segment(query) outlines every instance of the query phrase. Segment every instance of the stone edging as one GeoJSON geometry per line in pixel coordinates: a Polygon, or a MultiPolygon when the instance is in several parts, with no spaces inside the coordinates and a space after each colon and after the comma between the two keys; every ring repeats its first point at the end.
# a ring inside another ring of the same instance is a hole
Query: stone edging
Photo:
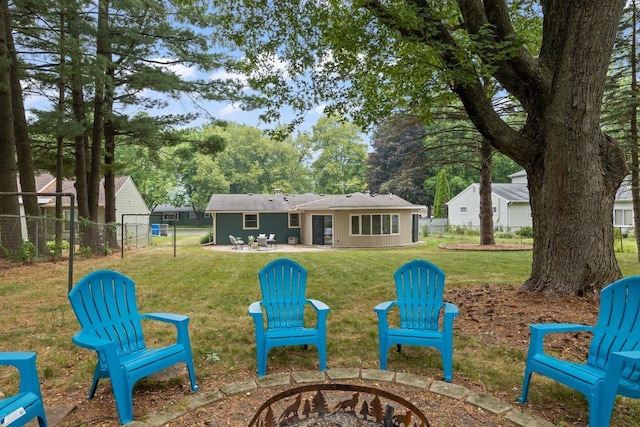
{"type": "Polygon", "coordinates": [[[200,391],[189,396],[175,405],[145,417],[143,421],[134,421],[126,426],[133,427],[160,427],[185,414],[189,411],[201,408],[227,398],[261,388],[278,387],[297,384],[344,380],[358,380],[393,383],[417,388],[465,402],[501,416],[506,420],[523,427],[550,427],[554,425],[541,418],[530,415],[519,409],[492,396],[474,392],[462,386],[411,374],[373,369],[342,368],[338,369],[329,369],[325,372],[317,371],[308,371],[268,375],[254,380],[249,380],[232,383],[211,391],[200,391]]]}

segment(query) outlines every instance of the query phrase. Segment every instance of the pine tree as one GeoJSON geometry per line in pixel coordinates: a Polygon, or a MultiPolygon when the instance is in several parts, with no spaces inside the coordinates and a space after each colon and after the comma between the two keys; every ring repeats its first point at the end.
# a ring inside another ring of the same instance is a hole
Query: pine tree
{"type": "Polygon", "coordinates": [[[451,198],[449,186],[446,174],[446,171],[443,169],[438,173],[437,178],[436,191],[434,199],[434,218],[447,218],[446,204],[451,198]]]}

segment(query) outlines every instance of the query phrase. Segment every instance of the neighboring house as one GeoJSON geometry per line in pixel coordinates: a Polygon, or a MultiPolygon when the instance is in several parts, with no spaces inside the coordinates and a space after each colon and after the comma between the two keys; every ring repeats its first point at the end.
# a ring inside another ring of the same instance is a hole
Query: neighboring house
{"type": "Polygon", "coordinates": [[[150,221],[153,224],[169,224],[173,225],[173,221],[176,220],[176,225],[197,226],[205,225],[209,227],[211,214],[204,212],[195,212],[192,207],[177,207],[167,204],[162,204],[155,207],[151,212],[150,221]]]}
{"type": "MultiPolygon", "coordinates": [[[[149,210],[140,193],[130,176],[123,176],[115,178],[116,216],[117,224],[126,224],[128,234],[137,234],[148,233],[149,225],[149,210]]],[[[51,174],[41,174],[36,177],[37,193],[52,193],[56,191],[56,180],[51,174]]],[[[55,196],[41,196],[38,198],[42,214],[53,217],[55,213],[55,196]]],[[[98,206],[98,223],[104,224],[105,220],[105,202],[104,179],[100,182],[98,206]]],[[[62,197],[63,215],[65,222],[65,232],[68,233],[68,221],[70,217],[70,197],[62,197]]],[[[70,179],[64,179],[62,185],[62,192],[76,195],[75,181],[70,179]]],[[[74,216],[77,221],[78,215],[76,206],[74,216]]],[[[118,227],[117,232],[120,238],[121,227],[118,227]]]]}
{"type": "Polygon", "coordinates": [[[630,180],[625,180],[617,191],[614,203],[613,223],[614,227],[623,229],[624,232],[633,232],[634,225],[633,200],[631,190],[631,184],[630,180]]]}
{"type": "Polygon", "coordinates": [[[419,241],[418,228],[418,218],[420,213],[424,212],[425,206],[415,205],[397,196],[390,194],[383,195],[356,193],[340,195],[292,194],[282,194],[278,191],[273,194],[213,194],[206,210],[212,217],[214,244],[229,244],[229,235],[240,237],[245,241],[251,235],[276,233],[277,243],[300,243],[308,245],[322,245],[338,247],[384,247],[410,245],[419,241]]]}
{"type": "MultiPolygon", "coordinates": [[[[523,170],[510,175],[512,183],[492,183],[492,202],[494,229],[510,229],[515,230],[532,226],[532,220],[526,172],[523,170]]],[[[456,226],[476,228],[480,228],[479,205],[479,183],[474,183],[454,197],[447,203],[448,209],[448,221],[450,226],[456,226]]],[[[625,181],[617,192],[614,204],[613,221],[615,227],[633,228],[633,212],[631,191],[629,182],[625,181]]]]}

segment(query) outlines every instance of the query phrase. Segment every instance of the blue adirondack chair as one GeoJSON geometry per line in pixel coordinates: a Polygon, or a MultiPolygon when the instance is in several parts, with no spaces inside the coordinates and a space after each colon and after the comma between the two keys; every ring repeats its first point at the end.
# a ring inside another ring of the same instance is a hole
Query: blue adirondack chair
{"type": "Polygon", "coordinates": [[[306,298],[307,271],[299,264],[289,259],[281,258],[268,263],[258,274],[263,300],[252,303],[249,307],[249,313],[254,319],[257,353],[258,376],[263,377],[266,373],[267,354],[271,348],[280,346],[299,345],[313,345],[318,349],[320,368],[321,372],[326,370],[326,319],[330,308],[321,301],[306,298]],[[304,309],[307,304],[314,308],[317,314],[316,325],[312,329],[304,326],[304,309]],[[266,315],[267,328],[265,328],[263,308],[266,315]]]}
{"type": "Polygon", "coordinates": [[[387,370],[388,348],[396,343],[398,352],[400,352],[402,344],[436,348],[441,354],[445,381],[451,381],[452,375],[453,327],[454,318],[458,315],[458,309],[456,305],[442,301],[445,280],[445,274],[439,267],[425,260],[414,260],[406,263],[397,270],[394,275],[396,288],[397,300],[384,302],[377,305],[374,310],[378,315],[380,369],[387,370]],[[388,313],[394,306],[399,311],[399,327],[395,328],[390,327],[388,313]],[[438,326],[442,317],[442,329],[438,326]]]}
{"type": "Polygon", "coordinates": [[[32,352],[2,352],[0,355],[0,366],[12,366],[18,369],[20,376],[20,384],[18,393],[0,400],[0,426],[10,425],[14,427],[22,426],[36,417],[40,427],[47,427],[47,422],[36,367],[36,354],[32,352]]]}
{"type": "Polygon", "coordinates": [[[604,427],[608,426],[617,393],[625,397],[640,398],[640,275],[616,281],[603,289],[600,294],[600,308],[598,320],[595,326],[571,324],[530,324],[531,335],[520,402],[527,402],[531,375],[535,372],[557,381],[584,394],[589,402],[589,427],[604,427]],[[576,363],[559,359],[544,353],[543,340],[548,333],[572,332],[587,331],[592,332],[589,354],[585,364],[576,363]]]}
{"type": "Polygon", "coordinates": [[[187,366],[192,390],[197,391],[188,327],[189,317],[170,313],[156,313],[140,314],[137,307],[134,281],[128,277],[118,272],[107,270],[99,270],[91,273],[81,279],[72,289],[69,294],[69,299],[82,330],[74,335],[72,341],[77,345],[97,352],[98,359],[88,399],[93,398],[100,378],[110,378],[121,424],[131,422],[133,418],[133,401],[132,390],[138,380],[178,363],[183,362],[187,366]],[[177,328],[177,343],[166,347],[149,349],[145,344],[141,319],[148,319],[171,323],[177,328]]]}

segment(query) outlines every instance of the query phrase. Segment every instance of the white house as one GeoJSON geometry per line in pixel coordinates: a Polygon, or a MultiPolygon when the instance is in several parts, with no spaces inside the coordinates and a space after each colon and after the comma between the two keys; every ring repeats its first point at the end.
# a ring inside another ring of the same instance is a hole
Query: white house
{"type": "MultiPolygon", "coordinates": [[[[115,212],[118,225],[117,234],[120,238],[121,224],[125,225],[127,235],[148,233],[150,212],[141,194],[130,176],[120,176],[115,178],[115,212]]],[[[36,177],[37,193],[54,193],[56,186],[56,178],[50,174],[41,174],[36,177]]],[[[55,216],[55,196],[39,196],[38,200],[43,215],[55,216]]],[[[99,187],[98,214],[98,223],[105,223],[105,203],[104,180],[102,180],[99,187]]],[[[62,192],[76,195],[75,181],[70,179],[64,179],[62,185],[62,192]]],[[[69,220],[70,212],[70,201],[68,197],[62,197],[63,217],[69,220]]],[[[65,233],[69,224],[65,220],[65,233]]],[[[78,211],[76,206],[75,219],[77,220],[78,211]]]]}
{"type": "MultiPolygon", "coordinates": [[[[526,172],[523,170],[510,175],[512,183],[492,183],[492,202],[494,227],[500,229],[508,229],[517,230],[526,226],[532,226],[532,221],[526,172]]],[[[480,228],[479,207],[479,183],[473,183],[453,198],[447,203],[448,209],[448,221],[450,226],[458,226],[474,228],[480,228]]],[[[614,204],[613,221],[615,227],[630,228],[634,227],[631,190],[629,181],[624,181],[617,193],[614,204]]]]}
{"type": "Polygon", "coordinates": [[[614,227],[619,228],[633,229],[634,225],[633,204],[631,189],[631,183],[629,180],[625,180],[617,191],[614,203],[614,210],[613,219],[614,227]]]}

